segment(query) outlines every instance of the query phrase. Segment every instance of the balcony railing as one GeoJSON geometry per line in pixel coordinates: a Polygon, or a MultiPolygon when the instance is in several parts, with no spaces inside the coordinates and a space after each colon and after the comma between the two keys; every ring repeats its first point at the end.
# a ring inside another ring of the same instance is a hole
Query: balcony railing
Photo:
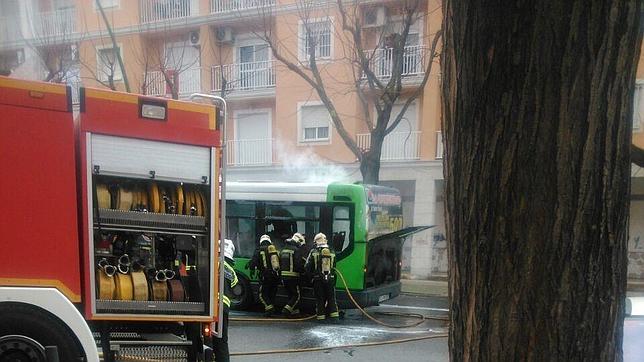
{"type": "Polygon", "coordinates": [[[19,18],[15,17],[10,17],[0,17],[0,42],[16,41],[22,38],[20,30],[20,25],[19,18]]]}
{"type": "MultiPolygon", "coordinates": [[[[420,158],[420,152],[419,143],[421,131],[411,131],[409,132],[391,132],[384,139],[381,152],[381,161],[394,161],[415,160],[420,158]]],[[[370,149],[371,134],[356,134],[356,141],[359,148],[366,150],[370,149]]]]}
{"type": "Polygon", "coordinates": [[[212,83],[212,88],[213,92],[220,92],[225,87],[226,93],[237,91],[250,91],[275,87],[274,60],[269,61],[264,61],[245,63],[230,64],[219,66],[213,66],[211,71],[212,83]]]}
{"type": "Polygon", "coordinates": [[[222,13],[236,11],[241,11],[254,9],[258,9],[275,5],[275,0],[211,0],[211,13],[222,13]]]}
{"type": "Polygon", "coordinates": [[[273,147],[274,139],[242,139],[238,140],[231,140],[227,141],[227,164],[233,166],[252,166],[271,165],[273,162],[273,147]]]}
{"type": "Polygon", "coordinates": [[[442,159],[444,155],[443,152],[444,154],[443,140],[442,131],[436,131],[436,151],[435,158],[438,159],[442,159]]]}
{"type": "MultiPolygon", "coordinates": [[[[401,74],[403,77],[416,76],[424,74],[425,68],[425,46],[406,46],[404,50],[402,62],[402,70],[401,74]]],[[[378,78],[387,78],[392,76],[394,63],[394,53],[393,48],[381,48],[373,50],[367,52],[370,57],[370,68],[378,78]]]]}
{"type": "MultiPolygon", "coordinates": [[[[186,97],[193,93],[201,91],[201,75],[200,77],[201,68],[189,68],[175,74],[170,70],[166,71],[169,78],[174,79],[178,85],[178,96],[181,98],[186,97]]],[[[153,71],[146,74],[145,85],[145,92],[147,95],[160,96],[172,96],[172,91],[170,86],[166,81],[163,71],[153,71]]]]}
{"type": "Polygon", "coordinates": [[[71,8],[67,9],[63,9],[47,12],[38,13],[34,15],[34,20],[37,36],[41,37],[54,36],[59,36],[76,33],[77,31],[76,22],[77,16],[77,12],[75,8],[71,8]]]}
{"type": "Polygon", "coordinates": [[[198,0],[140,0],[140,19],[141,23],[150,23],[168,20],[177,19],[198,15],[198,0]]]}

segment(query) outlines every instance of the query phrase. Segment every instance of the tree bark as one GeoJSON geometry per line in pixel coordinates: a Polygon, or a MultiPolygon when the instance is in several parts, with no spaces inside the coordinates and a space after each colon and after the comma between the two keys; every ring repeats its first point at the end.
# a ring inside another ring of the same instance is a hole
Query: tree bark
{"type": "Polygon", "coordinates": [[[442,59],[443,125],[446,153],[445,163],[447,227],[448,238],[451,317],[449,348],[452,361],[541,361],[622,360],[621,350],[627,265],[627,249],[632,99],[636,66],[641,42],[639,27],[642,1],[622,0],[513,1],[445,0],[443,6],[445,38],[442,59]]]}

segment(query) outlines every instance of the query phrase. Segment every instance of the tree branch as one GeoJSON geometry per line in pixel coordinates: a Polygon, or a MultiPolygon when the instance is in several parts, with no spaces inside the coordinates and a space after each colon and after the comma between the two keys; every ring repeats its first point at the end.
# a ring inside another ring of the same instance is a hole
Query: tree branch
{"type": "Polygon", "coordinates": [[[403,118],[406,111],[410,104],[416,99],[417,99],[424,89],[429,78],[430,77],[433,63],[433,61],[436,55],[436,50],[438,42],[442,36],[442,30],[439,30],[434,36],[430,50],[430,53],[428,63],[423,79],[421,83],[407,99],[401,110],[394,121],[390,126],[386,128],[385,135],[393,131],[403,118]]]}
{"type": "Polygon", "coordinates": [[[120,49],[117,44],[116,39],[101,3],[100,0],[96,0],[96,4],[98,8],[107,30],[111,40],[119,66],[120,67],[126,92],[130,93],[131,91],[127,75],[122,58],[120,53],[120,49]]]}

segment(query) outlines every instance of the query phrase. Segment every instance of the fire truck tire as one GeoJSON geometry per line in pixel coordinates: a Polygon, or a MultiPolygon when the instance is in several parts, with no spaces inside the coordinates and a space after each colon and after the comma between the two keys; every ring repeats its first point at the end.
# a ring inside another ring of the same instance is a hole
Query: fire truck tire
{"type": "MultiPolygon", "coordinates": [[[[85,361],[85,357],[81,346],[77,339],[65,324],[56,317],[48,312],[36,307],[18,303],[0,303],[0,337],[8,335],[15,335],[28,337],[36,341],[45,347],[50,346],[57,346],[60,361],[85,361]]],[[[0,354],[0,361],[2,357],[0,354]]]]}
{"type": "Polygon", "coordinates": [[[251,287],[250,282],[245,276],[240,273],[237,273],[238,278],[238,282],[236,286],[232,289],[233,295],[230,299],[231,303],[231,309],[236,310],[245,310],[249,308],[254,304],[254,300],[253,291],[251,287]]]}

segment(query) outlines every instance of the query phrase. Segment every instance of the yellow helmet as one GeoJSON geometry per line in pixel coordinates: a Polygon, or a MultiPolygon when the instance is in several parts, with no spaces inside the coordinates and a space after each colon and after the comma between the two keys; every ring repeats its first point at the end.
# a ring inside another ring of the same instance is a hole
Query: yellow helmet
{"type": "Polygon", "coordinates": [[[314,240],[314,241],[318,246],[327,244],[327,239],[325,234],[323,233],[319,233],[315,235],[314,240]]]}

